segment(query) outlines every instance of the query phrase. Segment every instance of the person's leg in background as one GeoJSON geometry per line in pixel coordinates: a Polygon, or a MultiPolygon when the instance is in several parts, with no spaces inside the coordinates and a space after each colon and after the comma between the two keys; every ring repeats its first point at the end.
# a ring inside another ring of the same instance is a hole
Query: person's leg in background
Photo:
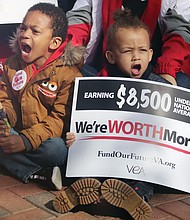
{"type": "Polygon", "coordinates": [[[98,72],[95,68],[87,64],[84,64],[81,70],[82,75],[85,77],[92,77],[97,76],[98,72]]]}
{"type": "Polygon", "coordinates": [[[176,81],[178,86],[183,87],[189,89],[190,89],[190,76],[182,72],[178,72],[177,74],[176,72],[176,81]]]}

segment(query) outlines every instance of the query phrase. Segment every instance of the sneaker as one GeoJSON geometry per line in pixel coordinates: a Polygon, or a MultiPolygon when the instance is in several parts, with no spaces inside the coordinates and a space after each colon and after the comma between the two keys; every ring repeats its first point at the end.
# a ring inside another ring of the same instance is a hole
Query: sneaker
{"type": "Polygon", "coordinates": [[[78,180],[72,184],[58,195],[57,195],[53,201],[53,206],[56,211],[60,213],[65,213],[69,211],[78,205],[85,205],[93,203],[99,200],[100,194],[100,188],[101,184],[97,179],[91,178],[84,178],[78,180]]]}
{"type": "Polygon", "coordinates": [[[101,192],[104,199],[109,203],[117,207],[125,209],[135,220],[145,220],[152,219],[152,210],[150,206],[140,196],[136,193],[134,189],[124,182],[121,181],[116,179],[107,179],[102,183],[101,188],[101,192]]]}
{"type": "Polygon", "coordinates": [[[52,168],[44,168],[37,172],[31,175],[30,178],[32,180],[38,180],[46,182],[52,190],[61,190],[62,188],[62,178],[60,168],[57,166],[56,166],[52,168]]]}
{"type": "Polygon", "coordinates": [[[131,181],[133,182],[126,183],[131,186],[140,197],[147,202],[149,202],[153,196],[153,192],[154,188],[152,184],[146,182],[136,181],[131,181]]]}

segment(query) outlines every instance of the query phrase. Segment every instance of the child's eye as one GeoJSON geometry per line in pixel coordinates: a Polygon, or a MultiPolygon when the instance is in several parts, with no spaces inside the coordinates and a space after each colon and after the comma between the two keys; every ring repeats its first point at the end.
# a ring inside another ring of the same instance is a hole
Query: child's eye
{"type": "Polygon", "coordinates": [[[31,31],[35,34],[38,34],[40,32],[38,30],[34,29],[31,31]]]}
{"type": "Polygon", "coordinates": [[[25,31],[26,29],[26,27],[22,25],[20,25],[19,30],[21,31],[25,31]]]}
{"type": "Polygon", "coordinates": [[[132,51],[130,50],[125,50],[121,53],[130,53],[132,51]]]}
{"type": "Polygon", "coordinates": [[[141,51],[143,52],[147,52],[147,49],[143,49],[142,47],[141,51]]]}

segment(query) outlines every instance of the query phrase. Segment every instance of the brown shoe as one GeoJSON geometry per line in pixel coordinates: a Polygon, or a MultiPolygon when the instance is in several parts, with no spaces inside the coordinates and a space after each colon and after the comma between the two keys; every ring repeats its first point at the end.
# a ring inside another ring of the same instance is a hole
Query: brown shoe
{"type": "Polygon", "coordinates": [[[90,204],[98,200],[99,200],[100,194],[100,188],[101,184],[97,179],[91,178],[82,178],[84,179],[80,179],[75,182],[69,187],[67,188],[58,195],[53,201],[53,206],[56,211],[60,213],[65,213],[69,211],[79,204],[81,205],[85,205],[90,204]]]}
{"type": "Polygon", "coordinates": [[[125,209],[135,220],[146,220],[151,219],[152,214],[152,210],[150,206],[127,184],[119,180],[115,179],[107,179],[102,183],[101,188],[101,192],[104,199],[109,203],[117,207],[125,209]]]}

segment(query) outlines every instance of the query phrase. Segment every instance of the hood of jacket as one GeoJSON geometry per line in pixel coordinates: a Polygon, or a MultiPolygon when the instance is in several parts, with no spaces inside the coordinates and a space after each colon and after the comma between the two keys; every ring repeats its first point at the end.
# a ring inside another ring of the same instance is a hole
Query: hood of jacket
{"type": "MultiPolygon", "coordinates": [[[[69,40],[68,41],[68,37],[60,46],[48,59],[43,66],[45,66],[52,62],[56,59],[60,57],[62,58],[64,66],[82,65],[80,64],[83,63],[84,58],[85,47],[81,46],[73,46],[69,40]]],[[[13,52],[14,53],[19,55],[21,52],[18,41],[18,37],[19,29],[17,29],[17,30],[9,39],[9,45],[13,52]]]]}

